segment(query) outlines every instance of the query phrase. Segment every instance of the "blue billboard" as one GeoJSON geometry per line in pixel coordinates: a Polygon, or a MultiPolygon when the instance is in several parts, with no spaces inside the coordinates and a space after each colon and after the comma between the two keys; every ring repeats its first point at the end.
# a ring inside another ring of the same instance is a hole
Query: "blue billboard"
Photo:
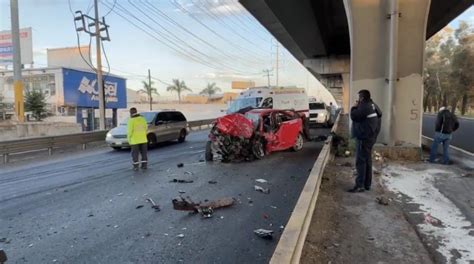
{"type": "MultiPolygon", "coordinates": [[[[83,71],[63,68],[63,78],[64,100],[65,105],[87,108],[98,108],[99,104],[99,95],[96,74],[94,73],[83,71]]],[[[104,82],[104,90],[105,94],[106,108],[127,108],[126,87],[126,83],[125,79],[104,74],[103,78],[104,82]]]]}

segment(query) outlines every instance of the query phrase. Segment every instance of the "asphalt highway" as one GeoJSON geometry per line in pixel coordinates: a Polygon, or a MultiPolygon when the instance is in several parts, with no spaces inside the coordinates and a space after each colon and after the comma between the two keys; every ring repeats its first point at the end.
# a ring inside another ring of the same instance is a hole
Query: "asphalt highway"
{"type": "MultiPolygon", "coordinates": [[[[149,151],[150,167],[148,171],[132,172],[129,151],[114,151],[106,148],[68,155],[51,160],[4,167],[0,170],[0,249],[5,250],[9,259],[8,263],[265,263],[269,261],[313,165],[322,147],[323,142],[306,142],[301,152],[286,151],[272,154],[259,161],[238,163],[202,162],[207,131],[192,133],[184,144],[174,143],[164,144],[149,151]],[[206,219],[180,211],[173,210],[171,200],[181,193],[197,201],[210,200],[225,197],[234,197],[238,201],[233,207],[217,210],[212,218],[206,219]],[[252,232],[259,228],[275,230],[274,240],[264,240],[252,232]],[[162,208],[156,213],[145,200],[150,197],[162,208]],[[254,184],[270,189],[269,195],[254,191],[254,184]],[[193,183],[173,183],[173,179],[192,179],[193,183]],[[269,183],[258,183],[254,180],[263,178],[269,183]],[[177,167],[178,162],[185,165],[181,168],[177,167]],[[209,181],[217,181],[212,185],[209,181]]],[[[316,129],[315,134],[328,134],[328,129],[316,129]]]]}

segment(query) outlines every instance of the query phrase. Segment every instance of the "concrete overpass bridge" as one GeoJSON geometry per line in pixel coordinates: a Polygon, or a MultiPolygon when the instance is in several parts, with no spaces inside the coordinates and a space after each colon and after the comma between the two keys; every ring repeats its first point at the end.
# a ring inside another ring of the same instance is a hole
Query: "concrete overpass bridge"
{"type": "Polygon", "coordinates": [[[399,145],[420,146],[422,108],[424,51],[425,41],[445,26],[452,20],[473,4],[474,0],[421,0],[417,1],[403,0],[380,1],[374,0],[302,0],[296,1],[274,0],[240,0],[243,6],[265,27],[317,78],[324,84],[342,105],[345,113],[357,96],[357,90],[366,89],[371,91],[375,100],[381,107],[384,112],[383,129],[379,138],[381,142],[391,145],[399,145]]]}

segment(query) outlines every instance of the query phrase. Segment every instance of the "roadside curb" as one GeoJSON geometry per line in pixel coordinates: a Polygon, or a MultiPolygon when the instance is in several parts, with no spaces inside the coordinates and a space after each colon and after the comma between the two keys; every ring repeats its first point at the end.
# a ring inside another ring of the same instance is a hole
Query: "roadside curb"
{"type": "MultiPolygon", "coordinates": [[[[304,186],[299,198],[281,237],[273,255],[269,263],[277,264],[299,263],[305,241],[316,204],[323,174],[327,163],[331,156],[332,136],[329,136],[318,157],[304,186]]],[[[336,120],[331,132],[336,131],[339,123],[340,114],[336,120]]]]}

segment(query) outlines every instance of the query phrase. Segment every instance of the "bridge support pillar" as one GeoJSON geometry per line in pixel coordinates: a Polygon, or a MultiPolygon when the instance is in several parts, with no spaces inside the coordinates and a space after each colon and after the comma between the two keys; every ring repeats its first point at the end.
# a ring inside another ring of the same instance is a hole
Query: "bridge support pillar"
{"type": "Polygon", "coordinates": [[[318,75],[318,80],[329,90],[343,110],[343,113],[347,113],[349,109],[349,86],[350,58],[347,56],[335,56],[331,57],[327,57],[314,59],[307,59],[303,61],[303,65],[318,75]]]}
{"type": "Polygon", "coordinates": [[[350,105],[356,100],[358,91],[364,89],[371,91],[373,99],[382,109],[383,113],[382,130],[378,140],[390,146],[404,146],[421,147],[421,131],[424,53],[427,20],[430,6],[430,0],[392,0],[388,1],[372,0],[344,0],[349,26],[351,41],[350,76],[350,105]]]}

